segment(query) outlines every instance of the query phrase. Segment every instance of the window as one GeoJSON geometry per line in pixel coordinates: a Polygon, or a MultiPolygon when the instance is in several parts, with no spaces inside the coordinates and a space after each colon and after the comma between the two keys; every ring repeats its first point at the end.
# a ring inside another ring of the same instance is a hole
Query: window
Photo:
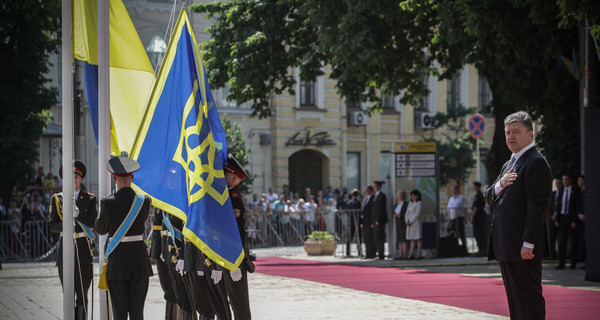
{"type": "MultiPolygon", "coordinates": [[[[421,111],[428,111],[430,103],[429,102],[429,98],[430,97],[426,96],[424,97],[420,97],[418,100],[418,104],[415,108],[421,111]]],[[[421,78],[421,81],[429,88],[428,77],[425,71],[420,71],[419,74],[421,78]]]]}
{"type": "Polygon", "coordinates": [[[479,112],[484,113],[491,113],[491,110],[488,110],[492,99],[492,94],[487,79],[484,77],[479,77],[478,84],[478,108],[479,112]]]}
{"type": "Polygon", "coordinates": [[[385,109],[391,109],[393,110],[395,106],[394,105],[394,96],[384,95],[381,96],[382,104],[382,108],[385,109]]]}
{"type": "Polygon", "coordinates": [[[380,155],[380,181],[387,181],[388,176],[390,176],[390,169],[391,171],[390,164],[391,159],[390,156],[390,152],[381,152],[380,155]]]}
{"type": "Polygon", "coordinates": [[[461,102],[460,101],[460,82],[461,78],[459,72],[458,72],[453,75],[452,79],[448,80],[447,81],[447,104],[450,106],[459,106],[461,102]]]}
{"type": "Polygon", "coordinates": [[[315,89],[315,82],[301,81],[300,84],[300,105],[303,106],[316,106],[315,89]]]}
{"type": "Polygon", "coordinates": [[[156,70],[159,68],[163,58],[166,51],[167,45],[163,39],[159,36],[155,36],[151,38],[148,46],[146,48],[147,53],[148,51],[148,56],[152,65],[152,67],[156,70]]]}
{"type": "Polygon", "coordinates": [[[361,173],[360,156],[360,152],[348,152],[346,156],[346,181],[345,186],[350,190],[356,188],[360,190],[360,179],[361,173]]]}
{"type": "Polygon", "coordinates": [[[230,87],[227,83],[224,88],[220,88],[219,91],[219,95],[220,107],[229,108],[234,108],[238,107],[237,103],[234,101],[228,100],[227,97],[230,91],[230,87]]]}

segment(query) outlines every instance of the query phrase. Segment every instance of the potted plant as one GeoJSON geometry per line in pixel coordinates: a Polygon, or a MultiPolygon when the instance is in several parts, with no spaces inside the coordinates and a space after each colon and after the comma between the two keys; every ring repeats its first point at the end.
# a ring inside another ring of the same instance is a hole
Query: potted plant
{"type": "Polygon", "coordinates": [[[306,238],[304,248],[308,255],[332,255],[337,247],[337,243],[334,235],[326,231],[314,231],[306,238]]]}

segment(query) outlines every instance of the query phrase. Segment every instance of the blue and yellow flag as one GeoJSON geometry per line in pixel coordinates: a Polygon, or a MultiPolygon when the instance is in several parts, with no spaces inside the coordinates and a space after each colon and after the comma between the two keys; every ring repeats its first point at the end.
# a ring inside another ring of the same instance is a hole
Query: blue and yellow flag
{"type": "MultiPolygon", "coordinates": [[[[110,94],[111,116],[111,154],[120,155],[122,151],[130,152],[154,81],[154,72],[145,50],[126,9],[121,0],[109,0],[110,64],[110,94]]],[[[97,139],[98,133],[98,0],[73,0],[73,54],[76,59],[85,62],[86,89],[93,128],[97,139]]]]}
{"type": "Polygon", "coordinates": [[[230,270],[235,270],[243,259],[244,253],[225,179],[223,169],[226,162],[227,148],[225,132],[221,125],[190,23],[184,10],[182,10],[172,35],[130,156],[139,162],[141,168],[135,174],[133,188],[153,197],[153,205],[186,221],[182,233],[212,260],[230,270]]]}

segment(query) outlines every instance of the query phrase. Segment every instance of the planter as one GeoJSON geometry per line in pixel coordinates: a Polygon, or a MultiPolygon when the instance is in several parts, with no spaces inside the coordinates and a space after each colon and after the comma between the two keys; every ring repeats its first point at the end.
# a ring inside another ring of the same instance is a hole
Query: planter
{"type": "Polygon", "coordinates": [[[320,240],[309,240],[311,239],[305,241],[304,248],[308,255],[332,255],[337,247],[337,243],[334,239],[320,240]]]}

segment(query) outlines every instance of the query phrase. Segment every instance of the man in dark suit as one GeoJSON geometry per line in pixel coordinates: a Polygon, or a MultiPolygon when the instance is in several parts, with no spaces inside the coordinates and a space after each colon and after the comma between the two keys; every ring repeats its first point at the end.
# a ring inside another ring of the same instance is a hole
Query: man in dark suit
{"type": "Polygon", "coordinates": [[[376,248],[374,240],[374,232],[372,223],[372,209],[374,202],[373,186],[369,185],[365,189],[365,200],[363,204],[363,208],[361,214],[361,228],[363,231],[363,237],[365,244],[366,252],[365,259],[374,259],[375,257],[376,248]]]}
{"type": "Polygon", "coordinates": [[[558,227],[559,225],[557,221],[558,217],[559,211],[560,196],[562,195],[563,187],[562,179],[557,177],[554,181],[556,190],[552,192],[551,200],[549,209],[548,230],[550,242],[550,259],[554,260],[557,256],[556,246],[558,234],[558,227]]]}
{"type": "Polygon", "coordinates": [[[151,199],[147,196],[142,196],[143,201],[137,214],[132,210],[135,210],[134,201],[138,201],[138,196],[131,186],[133,179],[133,172],[137,171],[140,166],[136,161],[125,156],[118,156],[109,160],[107,166],[108,171],[112,173],[117,188],[117,192],[102,199],[100,203],[101,211],[95,223],[95,228],[99,234],[109,234],[111,241],[115,241],[115,234],[130,211],[136,215],[128,230],[107,259],[106,277],[113,310],[114,320],[126,320],[129,314],[129,319],[143,319],[143,310],[149,284],[149,278],[153,273],[143,236],[145,225],[150,213],[151,199]]]}
{"type": "Polygon", "coordinates": [[[473,227],[473,234],[476,240],[478,248],[478,253],[474,256],[487,256],[487,226],[488,222],[487,215],[485,211],[485,200],[482,192],[481,191],[482,184],[476,180],[473,184],[473,187],[476,194],[472,205],[472,213],[470,221],[473,227]]]}
{"type": "MultiPolygon", "coordinates": [[[[358,220],[358,216],[357,212],[361,209],[361,203],[359,198],[360,194],[359,189],[353,189],[351,193],[352,197],[346,204],[346,209],[353,210],[348,212],[349,216],[348,217],[350,225],[349,234],[347,238],[346,251],[346,255],[350,257],[350,246],[354,237],[359,237],[356,233],[357,229],[356,228],[358,220]]],[[[360,257],[362,254],[362,249],[360,243],[360,239],[357,239],[358,249],[358,253],[360,257]]]]}
{"type": "MultiPolygon", "coordinates": [[[[87,293],[90,286],[93,275],[93,230],[94,222],[97,216],[97,203],[96,196],[81,189],[81,183],[86,174],[86,168],[83,162],[76,160],[74,164],[74,192],[75,206],[73,216],[75,218],[74,229],[75,252],[74,285],[76,298],[75,305],[75,319],[86,319],[89,308],[88,305],[87,293]]],[[[58,193],[53,195],[50,207],[50,225],[51,231],[61,234],[58,244],[56,258],[61,284],[63,283],[63,258],[62,245],[63,193],[58,193]]],[[[59,175],[62,179],[62,165],[59,170],[59,175]]]]}
{"type": "Polygon", "coordinates": [[[533,126],[531,118],[527,113],[520,111],[510,115],[504,120],[506,143],[512,153],[511,160],[504,164],[501,173],[485,194],[487,202],[493,209],[494,214],[488,254],[489,259],[499,261],[508,301],[511,319],[545,319],[545,300],[542,293],[541,279],[542,271],[542,258],[548,257],[546,230],[545,224],[551,195],[552,183],[552,176],[550,168],[546,160],[536,149],[533,142],[533,126]]]}
{"type": "Polygon", "coordinates": [[[373,188],[375,192],[374,197],[375,198],[372,210],[372,224],[374,228],[374,236],[378,258],[381,260],[385,259],[384,245],[385,239],[385,226],[388,220],[387,213],[387,201],[386,196],[381,190],[382,185],[380,181],[374,181],[373,184],[373,188]]]}
{"type": "Polygon", "coordinates": [[[579,191],[573,184],[573,180],[569,174],[564,174],[562,177],[562,181],[564,186],[559,196],[556,224],[558,228],[558,248],[559,264],[555,269],[564,269],[567,255],[567,242],[571,241],[571,269],[575,269],[577,262],[577,250],[578,244],[577,227],[578,217],[579,191]]]}

